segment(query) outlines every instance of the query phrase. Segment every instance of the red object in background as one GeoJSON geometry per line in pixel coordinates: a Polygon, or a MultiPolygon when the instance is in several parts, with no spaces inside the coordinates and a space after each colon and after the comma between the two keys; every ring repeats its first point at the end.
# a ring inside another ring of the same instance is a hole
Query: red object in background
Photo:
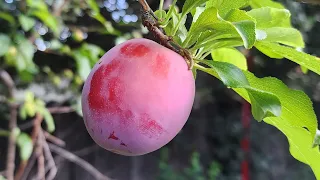
{"type": "Polygon", "coordinates": [[[242,109],[242,119],[241,117],[243,127],[244,129],[244,135],[241,141],[241,148],[244,154],[244,158],[241,164],[241,172],[242,180],[249,180],[249,152],[250,146],[249,133],[250,121],[251,117],[250,112],[250,104],[244,100],[243,102],[242,109]]]}
{"type": "MultiPolygon", "coordinates": [[[[243,137],[241,141],[241,148],[244,154],[244,158],[241,164],[241,179],[244,180],[249,180],[250,178],[249,158],[250,146],[250,141],[249,134],[251,115],[251,105],[247,101],[243,100],[242,107],[242,115],[241,119],[243,128],[244,129],[244,133],[243,137]]],[[[253,65],[253,57],[250,52],[251,51],[247,51],[246,53],[248,68],[248,70],[251,70],[253,65]]]]}

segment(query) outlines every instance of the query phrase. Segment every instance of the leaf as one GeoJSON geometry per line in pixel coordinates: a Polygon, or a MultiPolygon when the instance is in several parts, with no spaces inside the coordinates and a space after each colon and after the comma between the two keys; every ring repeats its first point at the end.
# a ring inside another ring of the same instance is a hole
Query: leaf
{"type": "Polygon", "coordinates": [[[0,57],[4,55],[4,54],[8,52],[11,42],[10,38],[6,35],[5,34],[1,34],[0,32],[0,43],[1,41],[0,46],[0,57]]]}
{"type": "Polygon", "coordinates": [[[55,35],[58,36],[60,32],[60,25],[58,21],[49,10],[44,0],[27,0],[27,5],[31,7],[30,14],[31,15],[36,17],[39,19],[54,32],[55,35]]]}
{"type": "Polygon", "coordinates": [[[275,2],[271,0],[251,0],[250,2],[250,6],[253,8],[267,7],[271,7],[276,8],[283,9],[285,8],[281,3],[275,2]]]}
{"type": "MultiPolygon", "coordinates": [[[[271,77],[263,78],[258,78],[248,71],[243,71],[244,74],[251,88],[256,90],[270,93],[276,95],[281,104],[281,115],[277,117],[268,117],[264,118],[264,122],[274,126],[284,133],[287,137],[290,145],[290,152],[294,158],[310,166],[318,180],[320,177],[320,153],[319,148],[312,148],[315,136],[317,129],[317,119],[313,109],[311,101],[306,94],[301,91],[293,90],[289,89],[286,85],[279,80],[271,77]]],[[[244,88],[233,88],[236,92],[253,105],[255,103],[244,88]]],[[[198,69],[217,77],[216,72],[201,68],[198,69]]]]}
{"type": "Polygon", "coordinates": [[[7,21],[12,25],[14,25],[16,23],[14,18],[11,14],[3,12],[0,12],[0,19],[3,19],[7,21]]]}
{"type": "Polygon", "coordinates": [[[252,87],[248,81],[244,73],[240,69],[233,65],[228,63],[223,62],[211,61],[205,61],[205,63],[212,68],[214,72],[210,71],[208,72],[218,78],[228,87],[239,89],[245,89],[250,98],[252,105],[252,113],[255,119],[259,121],[267,117],[272,117],[281,115],[281,104],[279,100],[276,95],[276,94],[265,91],[252,87]]]}
{"type": "Polygon", "coordinates": [[[44,118],[45,121],[47,126],[48,132],[52,133],[53,132],[55,131],[55,125],[54,120],[51,114],[48,110],[49,109],[44,108],[40,110],[42,111],[40,112],[44,118]]]}
{"type": "Polygon", "coordinates": [[[100,9],[96,1],[94,0],[86,0],[87,3],[90,8],[90,9],[94,11],[94,13],[100,13],[100,9]]]}
{"type": "Polygon", "coordinates": [[[278,43],[262,42],[257,42],[255,46],[259,49],[261,48],[265,49],[269,49],[269,51],[277,55],[282,56],[296,63],[301,65],[314,72],[318,74],[320,74],[320,58],[313,56],[309,55],[309,54],[298,51],[295,49],[277,44],[278,43]]]}
{"type": "Polygon", "coordinates": [[[73,54],[73,56],[76,61],[77,67],[77,71],[80,76],[82,80],[86,80],[91,70],[90,59],[86,56],[84,56],[81,52],[77,51],[76,50],[73,54]]]}
{"type": "Polygon", "coordinates": [[[92,11],[93,12],[89,15],[101,23],[106,28],[107,32],[108,33],[118,35],[120,35],[120,32],[116,31],[110,22],[106,20],[102,14],[101,15],[99,6],[95,0],[86,0],[87,4],[92,11]]]}
{"type": "Polygon", "coordinates": [[[256,26],[255,19],[246,14],[246,12],[241,10],[235,9],[233,9],[226,15],[225,20],[232,22],[244,42],[244,45],[247,49],[252,48],[256,40],[255,28],[256,26]]]}
{"type": "Polygon", "coordinates": [[[29,31],[33,26],[34,28],[34,26],[36,22],[34,19],[24,15],[21,15],[17,18],[19,19],[19,24],[20,22],[22,29],[25,31],[29,31]]]}
{"type": "Polygon", "coordinates": [[[25,70],[32,73],[36,73],[38,69],[37,68],[33,61],[33,60],[35,49],[32,43],[28,40],[24,38],[22,38],[17,48],[17,52],[16,57],[13,57],[16,59],[15,63],[16,69],[20,72],[24,71],[25,70]]]}
{"type": "MultiPolygon", "coordinates": [[[[255,30],[254,26],[255,26],[253,21],[251,21],[252,18],[248,16],[248,20],[230,22],[222,19],[219,17],[218,12],[216,8],[208,8],[200,15],[196,22],[191,25],[189,32],[186,39],[183,43],[183,47],[188,47],[195,43],[199,38],[200,40],[201,33],[208,32],[205,36],[209,36],[211,40],[215,40],[218,36],[222,34],[222,37],[228,36],[233,37],[240,37],[243,41],[246,48],[251,48],[255,41],[255,30]]],[[[237,13],[243,13],[235,11],[237,13]]],[[[236,19],[231,19],[234,20],[236,19]]],[[[200,43],[202,42],[197,42],[200,43]]]]}
{"type": "Polygon", "coordinates": [[[88,57],[90,59],[91,65],[92,66],[99,60],[100,56],[102,56],[104,54],[104,50],[98,46],[93,44],[84,43],[82,47],[80,49],[81,53],[88,57]]]}
{"type": "Polygon", "coordinates": [[[197,7],[194,11],[194,13],[192,13],[193,18],[193,22],[197,22],[196,21],[200,15],[205,9],[205,7],[197,7]]]}
{"type": "Polygon", "coordinates": [[[20,107],[22,108],[19,109],[19,116],[23,119],[21,120],[26,120],[27,116],[27,113],[26,108],[24,105],[20,107]]]}
{"type": "Polygon", "coordinates": [[[193,68],[192,71],[194,79],[196,80],[197,76],[197,69],[195,68],[193,68]]]}
{"type": "Polygon", "coordinates": [[[17,145],[19,146],[20,154],[20,158],[23,160],[21,161],[25,161],[29,159],[33,151],[33,144],[32,140],[28,134],[24,133],[20,133],[20,134],[17,139],[17,145]]]}
{"type": "Polygon", "coordinates": [[[287,28],[291,27],[291,19],[290,21],[291,14],[289,10],[285,9],[280,9],[268,7],[261,7],[263,8],[253,9],[247,12],[247,14],[256,20],[256,28],[258,29],[262,29],[276,27],[287,27],[287,28]]]}
{"type": "Polygon", "coordinates": [[[197,7],[205,3],[208,0],[186,0],[183,6],[182,10],[181,14],[182,12],[182,17],[183,17],[197,7]]]}
{"type": "MultiPolygon", "coordinates": [[[[267,78],[259,78],[255,77],[252,73],[248,72],[244,72],[251,86],[254,88],[276,94],[279,99],[281,103],[282,109],[282,114],[278,117],[269,117],[264,119],[265,122],[276,127],[286,135],[289,141],[290,147],[290,151],[293,156],[300,161],[310,165],[318,179],[320,177],[320,153],[318,148],[312,148],[312,144],[316,133],[317,126],[317,119],[315,114],[313,110],[312,103],[306,94],[301,91],[293,90],[290,89],[278,79],[269,77],[267,78]]],[[[249,95],[241,89],[234,89],[238,93],[248,101],[250,102],[249,95]]]]}
{"type": "Polygon", "coordinates": [[[248,4],[249,0],[208,0],[206,4],[206,8],[214,7],[218,9],[219,13],[219,15],[223,17],[224,18],[227,13],[231,10],[234,9],[238,9],[242,7],[243,7],[248,4]]]}
{"type": "Polygon", "coordinates": [[[244,55],[236,49],[232,48],[218,48],[220,49],[216,49],[211,52],[211,57],[212,55],[213,60],[222,62],[226,62],[234,65],[243,70],[247,70],[247,61],[244,55]]]}
{"type": "Polygon", "coordinates": [[[32,8],[33,8],[43,11],[47,11],[48,9],[48,8],[44,0],[27,0],[26,3],[27,1],[27,5],[31,7],[32,8]]]}
{"type": "Polygon", "coordinates": [[[305,46],[303,38],[300,32],[296,29],[292,28],[274,27],[272,28],[270,28],[264,29],[264,32],[266,32],[267,36],[266,38],[261,41],[271,42],[274,42],[283,44],[294,47],[303,47],[305,46]]]}

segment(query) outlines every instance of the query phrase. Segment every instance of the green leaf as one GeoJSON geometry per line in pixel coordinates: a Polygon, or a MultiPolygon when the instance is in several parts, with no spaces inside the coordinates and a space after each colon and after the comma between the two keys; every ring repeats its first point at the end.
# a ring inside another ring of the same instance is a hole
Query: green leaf
{"type": "Polygon", "coordinates": [[[10,38],[6,35],[5,34],[1,34],[0,32],[0,57],[4,55],[4,54],[8,52],[11,42],[10,38]]]}
{"type": "Polygon", "coordinates": [[[48,11],[48,8],[44,0],[28,0],[26,1],[28,6],[32,8],[33,8],[43,11],[48,11]]]}
{"type": "Polygon", "coordinates": [[[48,132],[53,133],[51,132],[55,131],[55,125],[54,120],[51,114],[47,108],[45,106],[45,102],[39,99],[36,99],[35,103],[36,105],[37,112],[41,114],[43,117],[45,121],[47,126],[48,132]]]}
{"type": "Polygon", "coordinates": [[[253,8],[267,7],[271,7],[276,8],[283,9],[285,8],[281,3],[275,2],[271,0],[251,0],[250,2],[250,6],[253,8]]]}
{"type": "Polygon", "coordinates": [[[155,15],[161,19],[161,17],[166,17],[166,11],[162,10],[156,10],[154,13],[155,15]]]}
{"type": "Polygon", "coordinates": [[[211,67],[213,71],[207,70],[208,73],[213,75],[219,79],[228,87],[239,89],[245,89],[250,98],[252,105],[252,113],[255,119],[259,121],[267,117],[280,116],[281,112],[281,104],[279,100],[276,95],[276,94],[265,91],[252,87],[248,81],[244,73],[240,69],[233,65],[228,63],[223,62],[211,61],[204,61],[204,63],[211,67]]]}
{"type": "Polygon", "coordinates": [[[38,69],[37,68],[33,61],[33,60],[35,49],[32,43],[28,40],[24,38],[22,38],[17,48],[17,52],[16,57],[14,57],[16,61],[14,61],[15,63],[16,69],[20,72],[26,70],[31,73],[36,73],[38,69]]]}
{"type": "Polygon", "coordinates": [[[258,29],[262,29],[276,27],[291,27],[291,19],[290,21],[291,13],[286,9],[280,9],[268,7],[261,7],[263,8],[253,9],[247,12],[247,14],[256,20],[256,28],[258,29]]]}
{"type": "MultiPolygon", "coordinates": [[[[311,100],[309,99],[307,95],[300,91],[290,89],[278,79],[269,77],[267,78],[259,78],[255,77],[252,73],[248,72],[244,72],[251,86],[254,88],[276,94],[280,101],[281,102],[282,110],[281,116],[277,117],[269,117],[264,119],[265,122],[276,127],[286,135],[289,141],[290,147],[290,151],[293,156],[300,161],[310,165],[318,179],[320,177],[320,153],[318,148],[312,148],[312,144],[316,133],[317,126],[317,119],[313,109],[311,100]]],[[[245,91],[241,89],[234,89],[238,93],[248,101],[250,102],[250,98],[245,91]]]]}
{"type": "Polygon", "coordinates": [[[56,36],[58,36],[60,32],[60,25],[58,21],[49,10],[47,5],[44,0],[27,0],[27,5],[31,7],[30,14],[31,15],[36,17],[41,20],[44,24],[50,28],[56,36]]]}
{"type": "Polygon", "coordinates": [[[264,29],[264,31],[267,35],[267,37],[261,41],[272,42],[274,42],[283,44],[294,47],[303,47],[305,46],[303,38],[300,32],[296,29],[292,28],[274,27],[272,28],[270,28],[264,29]]]}
{"type": "Polygon", "coordinates": [[[197,7],[205,3],[208,0],[186,0],[183,6],[182,11],[182,17],[183,17],[197,7]]]}
{"type": "Polygon", "coordinates": [[[14,18],[11,14],[3,12],[0,12],[0,19],[3,19],[7,21],[12,25],[14,25],[16,23],[14,18]]]}
{"type": "MultiPolygon", "coordinates": [[[[203,41],[211,41],[217,39],[221,34],[220,38],[225,38],[226,36],[235,37],[240,37],[243,41],[246,48],[251,48],[255,41],[255,22],[251,21],[251,17],[247,16],[248,20],[242,20],[237,22],[236,19],[230,18],[230,20],[235,20],[234,22],[230,22],[222,19],[219,17],[218,12],[216,8],[208,8],[200,15],[196,22],[191,25],[189,32],[186,39],[183,43],[183,47],[189,47],[193,44],[198,40],[202,33],[209,32],[205,35],[211,39],[203,41]]],[[[241,14],[240,10],[233,11],[237,14],[241,14]]],[[[244,17],[242,15],[241,19],[244,17]]],[[[229,16],[232,17],[234,16],[229,16]]],[[[202,42],[197,42],[200,43],[202,42]]]]}
{"type": "Polygon", "coordinates": [[[86,80],[91,70],[90,59],[86,56],[81,53],[82,52],[76,51],[73,54],[73,56],[76,61],[77,67],[77,71],[80,76],[82,80],[86,80]]]}
{"type": "MultiPolygon", "coordinates": [[[[274,126],[284,133],[287,137],[290,145],[290,152],[294,158],[310,166],[318,180],[320,177],[320,153],[319,148],[312,148],[313,143],[317,138],[316,134],[317,128],[317,119],[313,109],[311,101],[306,94],[301,91],[293,90],[290,89],[278,79],[270,77],[264,78],[257,78],[251,72],[243,71],[247,81],[251,88],[256,90],[270,93],[276,95],[281,104],[281,115],[277,117],[268,117],[264,118],[264,122],[274,126]]],[[[252,100],[250,93],[244,88],[233,88],[236,92],[253,105],[256,102],[252,100]]],[[[219,78],[216,72],[200,67],[199,69],[219,78]]]]}
{"type": "Polygon", "coordinates": [[[94,11],[94,13],[100,13],[100,9],[96,1],[94,0],[86,0],[87,3],[90,8],[90,9],[94,11]]]}
{"type": "Polygon", "coordinates": [[[22,108],[19,109],[19,116],[23,119],[21,120],[26,120],[27,116],[27,111],[25,106],[24,105],[20,107],[22,108]]]}
{"type": "Polygon", "coordinates": [[[25,161],[29,159],[33,151],[33,144],[32,140],[28,134],[24,133],[20,133],[20,134],[17,139],[17,144],[19,147],[20,153],[20,157],[22,161],[25,161]]]}
{"type": "Polygon", "coordinates": [[[236,49],[232,48],[218,48],[220,49],[216,49],[211,52],[211,57],[212,55],[213,60],[222,62],[226,62],[234,65],[243,70],[247,70],[247,61],[245,56],[240,52],[236,49]]]}
{"type": "Polygon", "coordinates": [[[86,0],[87,4],[92,11],[90,15],[92,17],[101,23],[106,29],[108,34],[109,33],[117,35],[120,35],[120,32],[116,31],[110,22],[106,20],[102,14],[101,15],[99,6],[95,0],[86,0]]]}
{"type": "Polygon", "coordinates": [[[197,22],[196,21],[200,15],[205,9],[205,7],[198,7],[195,9],[194,10],[192,13],[193,18],[193,22],[197,22]]]}
{"type": "Polygon", "coordinates": [[[320,74],[320,58],[313,56],[309,55],[309,54],[298,51],[295,49],[277,44],[278,43],[262,42],[257,42],[255,46],[259,49],[261,48],[266,49],[277,55],[282,56],[296,63],[301,65],[318,74],[320,74]]]}
{"type": "Polygon", "coordinates": [[[19,24],[20,22],[22,29],[25,31],[29,31],[33,26],[34,28],[34,26],[36,22],[34,19],[24,15],[21,15],[17,18],[19,19],[19,24]]]}
{"type": "Polygon", "coordinates": [[[197,77],[197,69],[195,68],[193,68],[192,71],[195,81],[197,77]]]}
{"type": "Polygon", "coordinates": [[[249,0],[208,0],[206,4],[206,8],[214,7],[218,9],[219,13],[219,15],[223,17],[224,18],[227,13],[231,10],[234,9],[238,9],[242,7],[243,7],[248,4],[249,0]]]}
{"type": "Polygon", "coordinates": [[[309,73],[308,72],[308,69],[306,67],[302,66],[300,66],[301,71],[305,74],[309,73]]]}
{"type": "Polygon", "coordinates": [[[54,120],[51,114],[48,110],[49,109],[43,108],[40,112],[42,116],[43,116],[46,123],[48,132],[52,133],[53,132],[55,131],[55,125],[54,120]]]}

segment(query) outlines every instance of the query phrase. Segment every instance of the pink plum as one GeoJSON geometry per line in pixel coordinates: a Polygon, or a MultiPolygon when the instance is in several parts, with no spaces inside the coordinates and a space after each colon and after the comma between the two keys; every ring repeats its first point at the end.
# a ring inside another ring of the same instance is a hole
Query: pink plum
{"type": "Polygon", "coordinates": [[[93,68],[84,85],[82,93],[82,109],[85,125],[91,137],[97,144],[105,149],[118,154],[129,156],[134,156],[143,155],[157,150],[165,145],[173,139],[183,127],[189,117],[193,105],[195,93],[195,81],[193,77],[192,71],[188,70],[187,64],[182,56],[171,50],[153,41],[142,38],[129,40],[112,48],[107,52],[93,68]]]}

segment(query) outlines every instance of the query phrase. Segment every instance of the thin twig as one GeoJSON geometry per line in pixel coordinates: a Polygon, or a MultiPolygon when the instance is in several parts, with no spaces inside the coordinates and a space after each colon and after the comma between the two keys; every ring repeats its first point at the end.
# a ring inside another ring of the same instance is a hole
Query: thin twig
{"type": "MultiPolygon", "coordinates": [[[[46,170],[49,165],[48,171],[49,169],[50,171],[47,177],[47,180],[53,180],[55,177],[57,173],[57,168],[53,157],[51,152],[47,141],[46,142],[46,138],[44,134],[47,132],[41,131],[39,134],[39,135],[43,140],[43,147],[45,156],[48,162],[46,168],[46,170]]],[[[46,172],[44,173],[47,173],[47,169],[46,172]]]]}
{"type": "Polygon", "coordinates": [[[34,166],[35,163],[37,158],[34,152],[31,157],[29,159],[28,164],[25,169],[24,172],[23,176],[18,180],[25,180],[27,179],[29,174],[34,166]]]}
{"type": "MultiPolygon", "coordinates": [[[[9,128],[10,134],[8,144],[8,150],[7,161],[6,174],[7,180],[12,180],[14,179],[15,161],[16,143],[16,139],[15,130],[17,126],[17,107],[18,106],[13,103],[9,103],[10,109],[10,113],[9,128]]],[[[8,90],[10,99],[14,99],[14,93],[15,85],[13,80],[9,74],[4,70],[0,70],[0,77],[6,86],[8,90]]]]}
{"type": "Polygon", "coordinates": [[[66,145],[65,141],[64,141],[61,139],[55,136],[54,136],[51,134],[45,131],[44,130],[44,135],[46,139],[59,146],[64,147],[66,145]]]}
{"type": "Polygon", "coordinates": [[[48,109],[50,113],[55,114],[60,114],[74,112],[75,110],[71,107],[67,106],[64,106],[60,107],[49,107],[48,109]]]}
{"type": "Polygon", "coordinates": [[[37,140],[37,144],[35,152],[37,156],[38,166],[37,176],[37,180],[44,180],[45,178],[45,161],[43,151],[43,139],[40,134],[41,134],[41,129],[38,134],[39,134],[37,140]]]}
{"type": "Polygon", "coordinates": [[[48,143],[51,150],[52,151],[56,153],[60,156],[61,156],[66,159],[80,166],[90,173],[93,176],[98,180],[111,180],[111,179],[104,175],[93,166],[86,161],[77,156],[70,152],[53,144],[49,143],[48,143]]]}

